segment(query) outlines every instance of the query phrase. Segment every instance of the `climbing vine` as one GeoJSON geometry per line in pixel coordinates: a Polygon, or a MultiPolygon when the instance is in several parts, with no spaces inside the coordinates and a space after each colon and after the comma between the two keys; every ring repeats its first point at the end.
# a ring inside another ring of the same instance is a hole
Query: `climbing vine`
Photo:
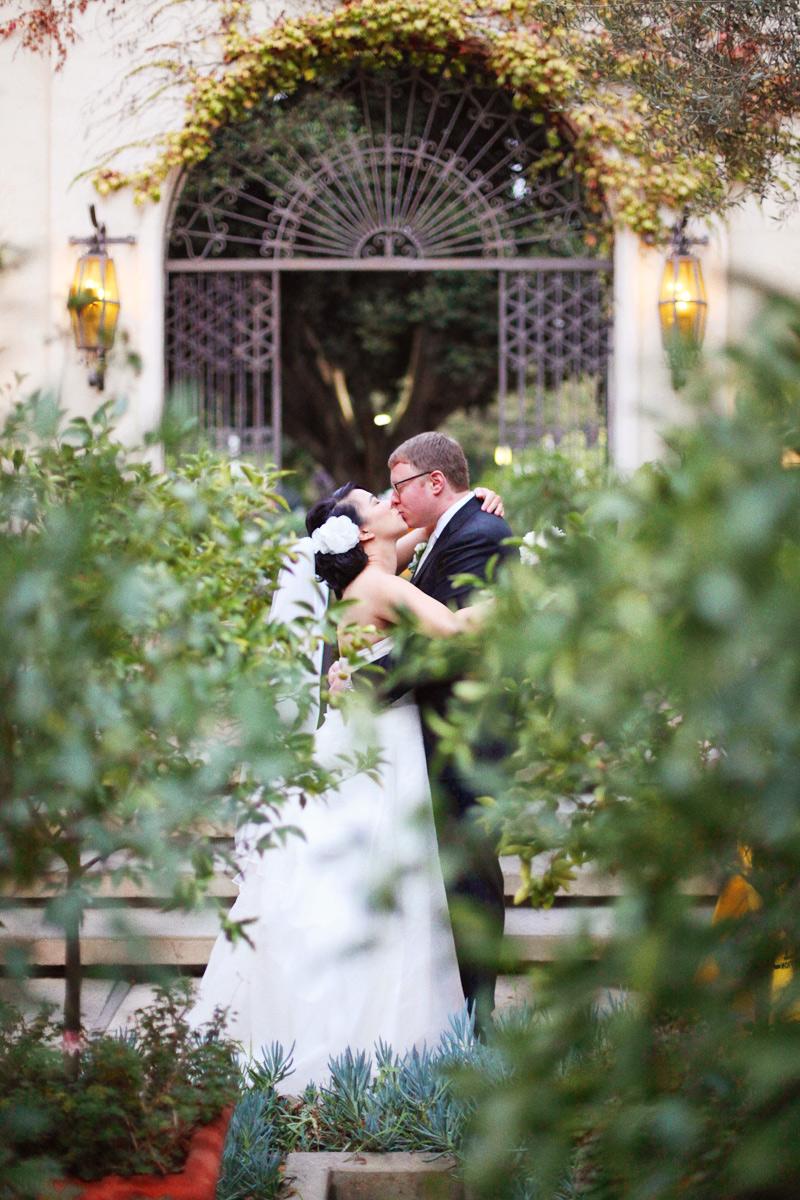
{"type": "MultiPolygon", "coordinates": [[[[243,119],[265,94],[290,94],[302,85],[334,75],[357,61],[368,69],[392,68],[404,63],[454,78],[470,73],[511,93],[514,103],[548,126],[553,158],[581,177],[589,204],[600,210],[606,201],[617,222],[654,241],[664,234],[665,211],[689,207],[698,214],[722,211],[752,181],[751,156],[728,154],[682,128],[679,108],[680,88],[661,106],[644,86],[641,47],[627,51],[600,20],[586,20],[583,4],[537,0],[352,0],[332,10],[282,19],[266,31],[253,32],[248,0],[220,0],[218,37],[222,52],[213,68],[161,65],[180,73],[185,92],[186,118],[181,128],[164,135],[157,156],[144,167],[127,173],[108,165],[97,170],[93,181],[101,194],[132,186],[137,202],[159,201],[165,180],[176,169],[197,165],[210,154],[219,128],[243,119]]],[[[735,63],[751,52],[719,37],[711,50],[735,63]]],[[[769,121],[776,130],[781,112],[773,90],[769,121]]],[[[596,12],[624,8],[628,0],[605,0],[596,12]]],[[[773,135],[769,155],[793,148],[773,135]]],[[[665,49],[664,70],[674,68],[665,49]]],[[[654,25],[653,44],[658,48],[658,27],[654,25]]],[[[757,122],[746,133],[758,134],[757,122]]]]}
{"type": "MultiPolygon", "coordinates": [[[[69,45],[76,40],[75,22],[87,9],[90,0],[63,0],[59,3],[51,0],[42,3],[20,4],[12,5],[13,12],[0,18],[0,41],[16,37],[25,49],[35,51],[52,49],[56,69],[63,65],[69,45]]],[[[0,8],[7,8],[6,0],[0,0],[0,8]]]]}

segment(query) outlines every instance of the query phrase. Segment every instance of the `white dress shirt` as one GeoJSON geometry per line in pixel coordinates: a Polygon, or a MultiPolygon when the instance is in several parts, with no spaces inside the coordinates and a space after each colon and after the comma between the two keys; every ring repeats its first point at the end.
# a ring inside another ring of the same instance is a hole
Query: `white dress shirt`
{"type": "Polygon", "coordinates": [[[464,496],[455,501],[452,505],[441,514],[428,541],[424,551],[414,571],[414,577],[419,573],[424,563],[430,554],[437,540],[448,523],[457,512],[476,494],[471,491],[464,496]]]}

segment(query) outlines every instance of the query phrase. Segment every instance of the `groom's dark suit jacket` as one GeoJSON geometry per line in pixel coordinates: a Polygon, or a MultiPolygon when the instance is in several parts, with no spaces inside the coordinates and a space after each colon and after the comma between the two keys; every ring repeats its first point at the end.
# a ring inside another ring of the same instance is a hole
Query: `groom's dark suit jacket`
{"type": "MultiPolygon", "coordinates": [[[[476,793],[452,763],[440,756],[437,736],[425,718],[430,710],[443,716],[451,698],[453,681],[420,682],[414,689],[423,719],[423,735],[434,795],[437,830],[440,848],[462,855],[462,866],[455,879],[448,881],[448,898],[454,918],[456,949],[465,993],[469,1001],[478,1001],[478,1025],[486,1025],[494,993],[496,966],[479,960],[485,956],[459,934],[459,921],[455,908],[460,900],[470,902],[485,920],[488,933],[497,942],[502,933],[504,916],[504,883],[496,852],[491,840],[466,816],[475,803],[476,793]]],[[[480,502],[474,496],[452,517],[412,578],[413,585],[444,604],[461,608],[469,603],[472,585],[453,583],[454,576],[469,574],[485,579],[490,561],[496,559],[497,565],[519,553],[516,547],[501,544],[513,534],[505,520],[482,511],[480,502]]],[[[481,748],[484,758],[502,757],[504,747],[490,744],[481,748]]],[[[492,947],[486,953],[491,960],[492,947]]]]}
{"type": "Polygon", "coordinates": [[[456,587],[452,582],[454,575],[471,574],[485,580],[489,561],[496,556],[501,560],[519,555],[516,547],[502,545],[503,540],[512,537],[511,529],[503,519],[483,511],[479,500],[473,496],[450,519],[425,560],[412,577],[412,582],[427,594],[443,603],[450,605],[454,602],[459,609],[468,603],[471,587],[468,583],[456,587]]]}
{"type": "MultiPolygon", "coordinates": [[[[504,519],[483,511],[479,500],[473,496],[450,520],[431,549],[430,554],[412,576],[412,583],[428,595],[450,607],[464,608],[469,602],[473,586],[467,583],[454,584],[454,577],[470,574],[485,581],[489,563],[494,559],[498,567],[506,559],[519,556],[517,548],[502,543],[513,535],[504,519]]],[[[451,696],[451,681],[420,684],[415,690],[421,709],[428,707],[443,714],[451,696]]],[[[474,801],[465,798],[466,807],[474,801]]]]}

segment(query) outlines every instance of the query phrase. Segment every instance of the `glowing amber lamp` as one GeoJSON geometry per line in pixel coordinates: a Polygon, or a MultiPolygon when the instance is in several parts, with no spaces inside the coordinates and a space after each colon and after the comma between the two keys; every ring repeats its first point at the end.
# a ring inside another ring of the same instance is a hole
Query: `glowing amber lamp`
{"type": "Polygon", "coordinates": [[[105,352],[113,345],[120,305],[114,261],[104,253],[90,251],[78,260],[69,294],[68,304],[76,346],[80,350],[105,352]]]}
{"type": "Polygon", "coordinates": [[[659,310],[662,332],[665,342],[672,340],[676,335],[699,346],[704,338],[707,309],[707,301],[701,266],[696,256],[690,253],[674,253],[666,260],[659,296],[659,310]]]}

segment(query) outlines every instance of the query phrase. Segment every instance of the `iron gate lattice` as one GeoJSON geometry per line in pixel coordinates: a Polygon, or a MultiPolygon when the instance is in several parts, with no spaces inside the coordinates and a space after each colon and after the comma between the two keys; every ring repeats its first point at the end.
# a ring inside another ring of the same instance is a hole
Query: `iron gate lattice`
{"type": "Polygon", "coordinates": [[[210,273],[171,273],[168,280],[166,315],[167,373],[168,387],[187,386],[193,391],[201,430],[217,448],[235,454],[242,452],[279,459],[281,416],[280,391],[280,294],[278,273],[245,273],[230,270],[210,273]]]}
{"type": "Polygon", "coordinates": [[[551,162],[551,133],[541,115],[515,108],[512,95],[474,79],[439,79],[411,68],[380,72],[357,70],[325,87],[311,85],[291,97],[270,98],[245,126],[222,130],[212,155],[186,177],[170,222],[166,327],[167,383],[189,383],[201,393],[202,424],[217,445],[270,455],[280,464],[281,388],[280,353],[280,274],[285,271],[489,270],[499,272],[498,384],[500,439],[520,446],[549,434],[556,442],[575,428],[594,441],[606,421],[610,315],[610,264],[587,255],[588,233],[597,219],[585,208],[577,179],[551,162]],[[509,393],[517,398],[513,423],[507,412],[509,393]]]}
{"type": "Polygon", "coordinates": [[[607,373],[611,330],[605,295],[607,283],[598,269],[565,270],[557,268],[500,273],[499,304],[499,444],[523,447],[531,441],[540,442],[546,437],[557,446],[569,432],[582,432],[588,445],[594,445],[607,421],[607,373]],[[509,394],[516,397],[516,414],[513,419],[509,411],[509,394]]]}

